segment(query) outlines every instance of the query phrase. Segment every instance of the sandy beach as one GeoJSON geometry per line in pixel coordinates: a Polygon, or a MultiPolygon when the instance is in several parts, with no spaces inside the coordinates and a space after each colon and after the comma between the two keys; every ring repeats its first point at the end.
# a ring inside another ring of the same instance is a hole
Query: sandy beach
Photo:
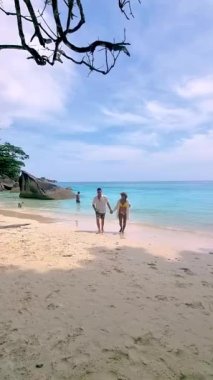
{"type": "Polygon", "coordinates": [[[0,300],[1,307],[0,320],[0,380],[86,380],[164,380],[168,379],[187,380],[213,380],[213,237],[209,234],[160,229],[147,226],[129,225],[125,238],[121,238],[117,231],[117,222],[106,223],[106,234],[96,236],[94,220],[75,220],[71,223],[41,215],[7,211],[0,211],[0,300]]]}

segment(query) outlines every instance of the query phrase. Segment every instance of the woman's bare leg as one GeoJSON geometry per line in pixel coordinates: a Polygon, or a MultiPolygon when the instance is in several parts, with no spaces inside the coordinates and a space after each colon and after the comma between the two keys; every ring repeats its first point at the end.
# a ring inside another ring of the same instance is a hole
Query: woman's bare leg
{"type": "Polygon", "coordinates": [[[119,214],[119,219],[120,231],[118,232],[122,232],[122,216],[123,215],[119,214]]]}
{"type": "Polygon", "coordinates": [[[126,224],[127,216],[125,215],[123,215],[123,222],[122,231],[124,234],[125,227],[126,229],[126,224]]]}

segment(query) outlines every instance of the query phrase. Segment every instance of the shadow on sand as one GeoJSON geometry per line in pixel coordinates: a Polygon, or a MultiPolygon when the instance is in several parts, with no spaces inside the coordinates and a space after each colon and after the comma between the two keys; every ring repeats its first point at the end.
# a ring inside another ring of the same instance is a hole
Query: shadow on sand
{"type": "Polygon", "coordinates": [[[212,339],[212,284],[206,281],[206,274],[213,270],[211,265],[202,261],[203,271],[197,273],[197,260],[203,260],[199,255],[182,253],[182,258],[175,261],[169,261],[162,258],[154,257],[142,249],[116,246],[112,250],[101,246],[88,249],[88,259],[79,260],[79,266],[72,268],[72,255],[67,252],[61,252],[60,260],[64,260],[67,265],[67,270],[55,268],[44,272],[25,270],[13,265],[0,267],[0,302],[1,306],[0,323],[0,380],[63,380],[164,380],[168,379],[205,380],[212,379],[213,374],[212,361],[213,348],[212,339]]]}

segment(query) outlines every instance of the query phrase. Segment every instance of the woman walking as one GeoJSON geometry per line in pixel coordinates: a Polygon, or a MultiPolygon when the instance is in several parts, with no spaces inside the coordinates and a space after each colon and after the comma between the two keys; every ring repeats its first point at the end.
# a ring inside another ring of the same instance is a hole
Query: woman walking
{"type": "Polygon", "coordinates": [[[117,210],[117,214],[119,221],[120,228],[119,232],[123,234],[126,227],[126,222],[129,216],[129,212],[130,204],[127,199],[128,197],[126,193],[124,192],[120,193],[121,197],[117,203],[113,211],[117,210]]]}

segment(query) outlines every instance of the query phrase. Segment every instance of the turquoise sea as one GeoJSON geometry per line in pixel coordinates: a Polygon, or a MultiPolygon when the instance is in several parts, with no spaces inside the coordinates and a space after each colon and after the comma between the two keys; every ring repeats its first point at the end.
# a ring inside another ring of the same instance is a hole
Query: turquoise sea
{"type": "MultiPolygon", "coordinates": [[[[24,208],[34,208],[38,210],[70,215],[70,216],[78,214],[83,215],[93,215],[93,210],[91,206],[92,200],[96,193],[96,188],[100,186],[103,190],[103,193],[108,197],[112,207],[115,205],[121,191],[127,192],[129,200],[131,204],[131,222],[160,226],[171,228],[194,230],[204,230],[213,231],[213,181],[195,181],[191,182],[113,182],[97,183],[93,182],[89,183],[82,183],[65,182],[59,184],[65,187],[70,186],[75,191],[81,191],[81,205],[76,205],[75,200],[52,201],[24,200],[24,208]]],[[[0,193],[0,207],[5,208],[12,207],[16,208],[19,201],[18,194],[12,194],[5,192],[0,193]]]]}

